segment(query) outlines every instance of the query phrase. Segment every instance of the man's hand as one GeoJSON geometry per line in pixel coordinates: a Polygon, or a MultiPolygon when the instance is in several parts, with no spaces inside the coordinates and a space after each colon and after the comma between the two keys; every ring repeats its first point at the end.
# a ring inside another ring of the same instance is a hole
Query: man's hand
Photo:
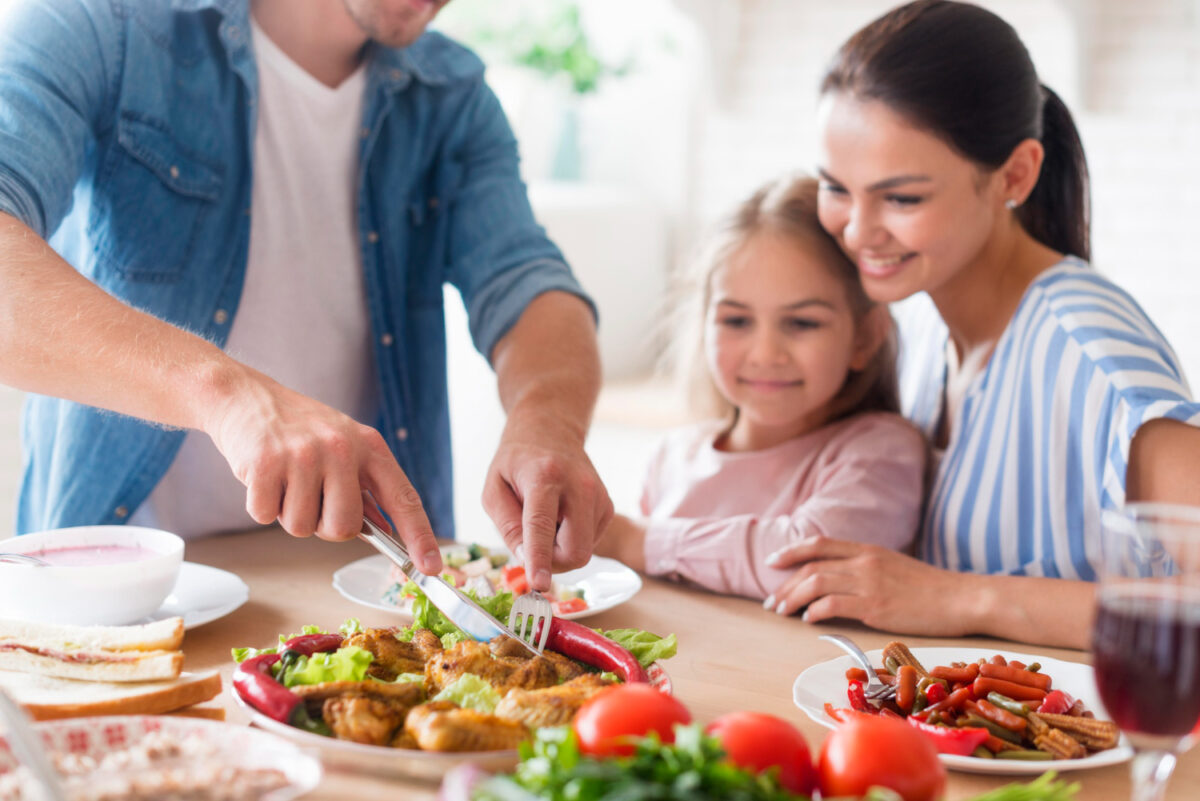
{"type": "Polygon", "coordinates": [[[306,537],[314,535],[333,542],[353,538],[361,530],[364,511],[386,530],[387,524],[373,507],[376,503],[393,521],[419,569],[430,575],[443,568],[437,543],[419,497],[377,431],[332,408],[282,386],[265,375],[249,369],[231,381],[203,427],[247,490],[246,509],[253,519],[264,525],[277,521],[293,536],[306,537]]]}
{"type": "Polygon", "coordinates": [[[542,592],[550,588],[552,567],[559,571],[581,567],[589,560],[594,544],[613,518],[613,503],[583,448],[583,435],[545,415],[515,411],[510,414],[497,451],[488,472],[483,493],[483,506],[495,523],[509,549],[524,556],[531,587],[542,592]]]}

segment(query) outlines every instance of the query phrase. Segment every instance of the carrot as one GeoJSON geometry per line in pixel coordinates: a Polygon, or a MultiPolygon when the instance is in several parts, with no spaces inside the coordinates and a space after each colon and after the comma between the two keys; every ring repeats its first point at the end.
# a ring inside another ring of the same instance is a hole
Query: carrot
{"type": "Polygon", "coordinates": [[[986,699],[979,699],[976,703],[979,715],[1009,730],[1020,733],[1024,732],[1028,724],[1026,719],[994,705],[986,699]]]}
{"type": "Polygon", "coordinates": [[[1003,666],[1007,665],[1007,660],[1001,655],[998,654],[993,656],[991,660],[991,664],[999,666],[1003,666]]]}
{"type": "Polygon", "coordinates": [[[848,680],[854,680],[862,682],[867,682],[868,678],[864,669],[856,667],[850,667],[845,672],[845,678],[848,680]]]}
{"type": "Polygon", "coordinates": [[[1038,688],[990,677],[981,676],[974,681],[972,686],[976,697],[986,698],[988,692],[996,692],[1018,701],[1041,701],[1046,695],[1045,691],[1038,688]]]}
{"type": "Polygon", "coordinates": [[[947,695],[945,699],[926,708],[922,714],[927,716],[933,713],[940,713],[946,710],[951,709],[959,710],[965,704],[973,699],[973,691],[971,686],[966,686],[947,695]]]}
{"type": "Polygon", "coordinates": [[[895,699],[898,706],[906,713],[912,710],[916,697],[918,678],[916,668],[910,665],[904,665],[897,670],[897,689],[895,699]]]}
{"type": "Polygon", "coordinates": [[[1017,669],[1010,666],[988,665],[980,666],[979,675],[984,677],[999,679],[1023,685],[1037,688],[1044,691],[1050,691],[1052,680],[1048,674],[1037,673],[1022,669],[1017,669]]]}
{"type": "Polygon", "coordinates": [[[932,677],[943,679],[952,683],[969,683],[974,681],[980,674],[980,665],[973,663],[962,667],[958,667],[938,666],[931,669],[929,673],[932,677]]]}

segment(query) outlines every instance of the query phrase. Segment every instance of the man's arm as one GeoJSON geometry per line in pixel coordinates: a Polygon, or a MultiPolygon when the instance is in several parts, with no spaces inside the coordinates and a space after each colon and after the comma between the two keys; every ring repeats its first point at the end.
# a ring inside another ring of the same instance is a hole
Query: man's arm
{"type": "Polygon", "coordinates": [[[583,448],[601,381],[601,374],[592,311],[581,299],[565,292],[553,291],[537,296],[526,308],[514,326],[499,340],[490,357],[497,374],[500,399],[508,415],[501,441],[486,478],[483,502],[511,550],[522,546],[532,587],[542,590],[549,589],[551,564],[559,570],[582,566],[590,558],[595,541],[605,529],[614,512],[610,498],[583,448]]]}
{"type": "Polygon", "coordinates": [[[121,303],[79,274],[21,221],[0,212],[0,381],[22,389],[59,397],[175,427],[197,429],[209,435],[247,489],[247,511],[264,525],[278,520],[293,535],[345,540],[361,529],[365,489],[393,519],[422,569],[439,570],[442,562],[418,497],[377,432],[328,407],[293,391],[229,357],[211,343],[121,303]]]}

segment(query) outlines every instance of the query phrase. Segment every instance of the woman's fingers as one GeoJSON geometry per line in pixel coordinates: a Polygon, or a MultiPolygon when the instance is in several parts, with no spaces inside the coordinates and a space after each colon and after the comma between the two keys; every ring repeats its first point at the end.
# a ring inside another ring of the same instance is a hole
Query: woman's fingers
{"type": "Polygon", "coordinates": [[[857,542],[835,539],[819,535],[809,535],[767,556],[766,562],[770,567],[785,568],[794,566],[818,559],[839,559],[850,558],[870,547],[857,542]]]}
{"type": "Polygon", "coordinates": [[[844,562],[821,561],[808,563],[789,579],[764,603],[765,607],[782,615],[792,615],[819,599],[832,594],[850,594],[858,591],[859,577],[849,570],[844,562]]]}

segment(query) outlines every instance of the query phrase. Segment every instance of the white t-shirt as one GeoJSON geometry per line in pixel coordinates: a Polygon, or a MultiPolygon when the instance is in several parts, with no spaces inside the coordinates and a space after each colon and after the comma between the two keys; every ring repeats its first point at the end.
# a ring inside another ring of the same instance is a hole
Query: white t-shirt
{"type": "MultiPolygon", "coordinates": [[[[224,351],[295,390],[338,409],[364,423],[373,423],[378,407],[378,391],[363,278],[355,202],[366,74],[363,66],[336,88],[325,86],[296,64],[254,24],[252,29],[259,76],[258,116],[254,142],[250,243],[244,290],[224,351]]],[[[245,510],[246,491],[207,434],[189,431],[176,459],[147,501],[133,514],[130,523],[164,528],[187,538],[257,526],[245,510]]]]}

